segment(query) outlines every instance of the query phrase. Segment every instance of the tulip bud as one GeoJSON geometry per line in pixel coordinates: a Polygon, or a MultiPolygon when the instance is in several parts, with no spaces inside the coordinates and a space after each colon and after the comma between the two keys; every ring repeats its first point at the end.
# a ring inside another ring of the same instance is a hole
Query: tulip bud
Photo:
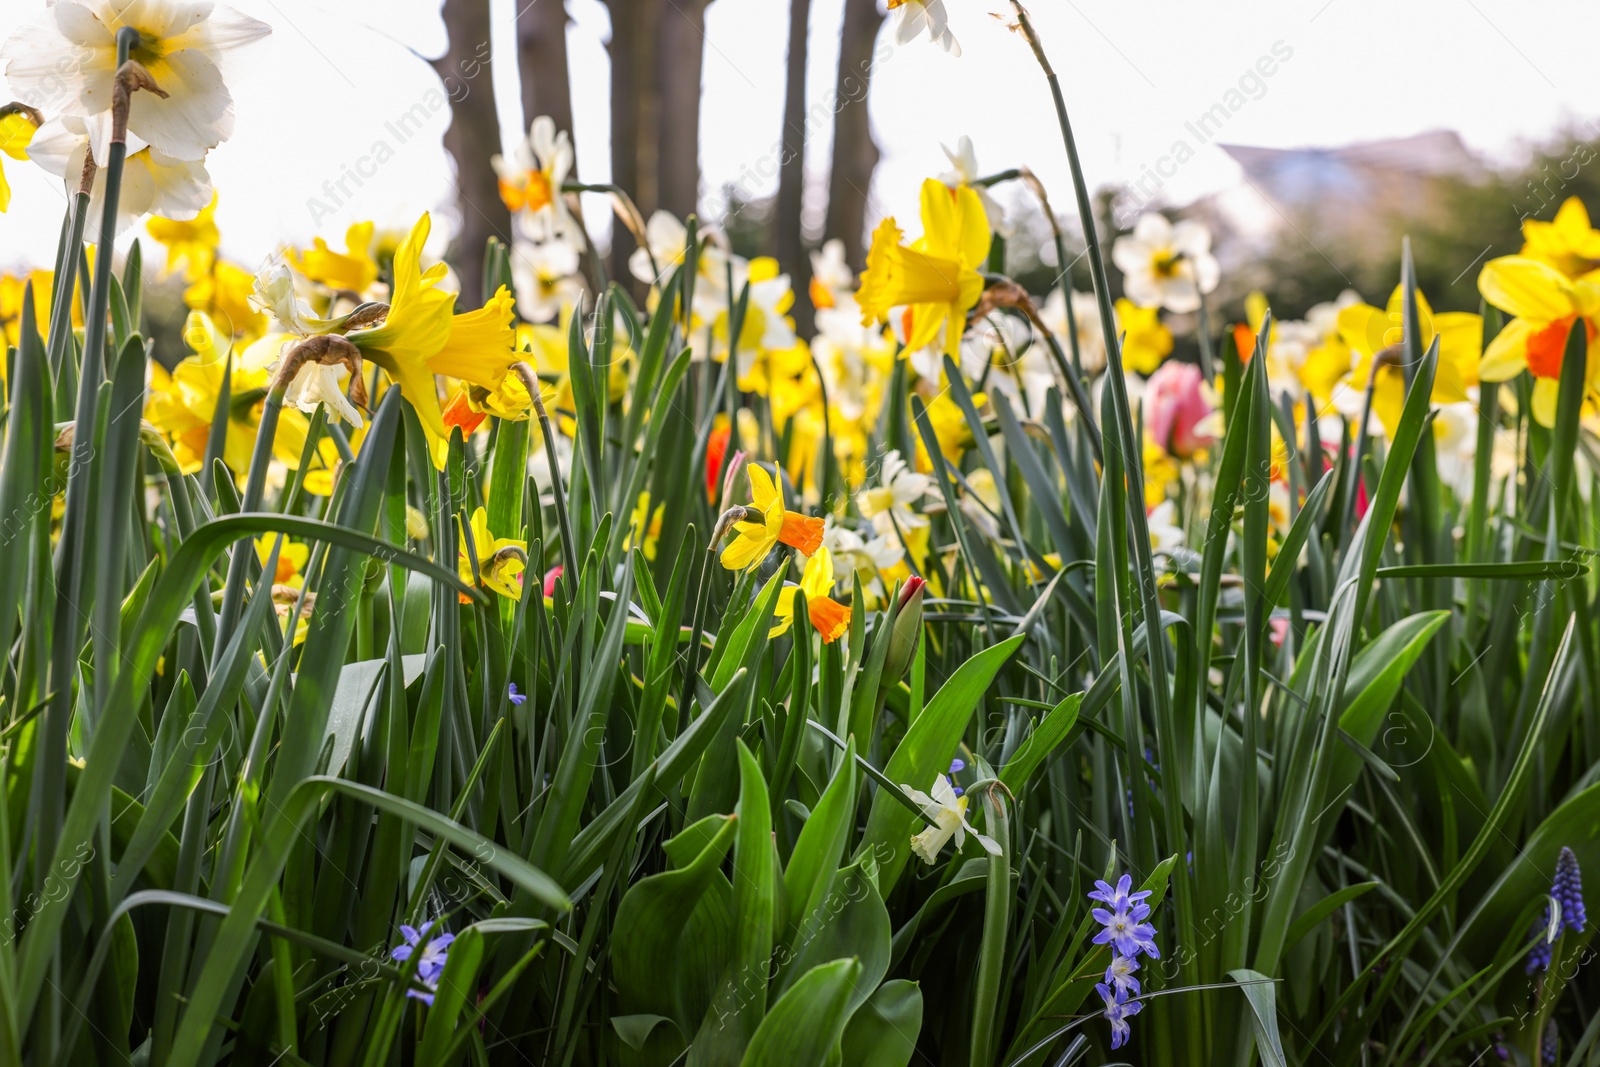
{"type": "Polygon", "coordinates": [[[911,576],[902,586],[894,612],[889,648],[885,659],[880,686],[885,687],[897,684],[910,666],[921,634],[923,615],[922,604],[926,582],[921,577],[911,576]]]}
{"type": "Polygon", "coordinates": [[[564,572],[564,566],[556,565],[546,572],[543,579],[543,596],[553,598],[557,581],[564,572]]]}

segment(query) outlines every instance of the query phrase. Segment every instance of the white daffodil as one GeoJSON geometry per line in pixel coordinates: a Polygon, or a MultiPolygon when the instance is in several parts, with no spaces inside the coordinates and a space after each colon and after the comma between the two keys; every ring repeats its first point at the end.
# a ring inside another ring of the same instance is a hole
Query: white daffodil
{"type": "Polygon", "coordinates": [[[1141,306],[1160,306],[1176,313],[1194,312],[1200,307],[1201,293],[1213,292],[1220,278],[1220,269],[1210,250],[1210,233],[1203,224],[1194,220],[1185,220],[1174,225],[1160,213],[1148,213],[1138,219],[1132,233],[1116,239],[1112,251],[1113,262],[1124,272],[1124,288],[1129,299],[1141,306]]]}
{"type": "Polygon", "coordinates": [[[281,255],[266,262],[256,274],[252,293],[248,299],[250,306],[260,312],[270,313],[285,330],[303,337],[325,329],[325,324],[314,316],[311,307],[297,296],[292,271],[281,255]]]}
{"type": "Polygon", "coordinates": [[[579,253],[567,240],[558,237],[544,242],[516,242],[511,253],[511,267],[520,313],[531,322],[548,322],[557,318],[564,307],[576,304],[584,289],[578,275],[579,253]]]}
{"type": "MultiPolygon", "coordinates": [[[[138,218],[151,213],[179,222],[193,219],[212,202],[213,190],[209,175],[202,161],[173,158],[130,134],[117,211],[116,234],[121,234],[138,218]]],[[[86,119],[64,114],[41,125],[28,148],[29,157],[50,173],[64,179],[70,191],[78,188],[90,142],[86,119]]],[[[99,242],[106,171],[100,168],[95,174],[84,239],[99,242]]]]}
{"type": "MultiPolygon", "coordinates": [[[[633,250],[628,261],[630,273],[637,279],[648,284],[665,284],[675,267],[684,261],[689,237],[685,225],[668,211],[657,210],[645,224],[645,246],[633,250]]],[[[708,230],[703,227],[699,230],[701,245],[698,258],[695,285],[695,313],[703,315],[712,314],[726,306],[727,279],[726,274],[727,258],[708,230]]]]}
{"type": "Polygon", "coordinates": [[[952,169],[941,175],[939,180],[954,190],[964,185],[971,188],[984,208],[991,229],[1003,236],[1010,236],[1012,231],[1004,211],[994,199],[987,187],[975,184],[982,174],[978,166],[972,141],[969,136],[963,135],[958,141],[955,151],[945,145],[940,145],[951,164],[952,169]]]}
{"type": "Polygon", "coordinates": [[[1185,545],[1185,536],[1184,531],[1177,521],[1177,512],[1175,503],[1168,499],[1150,510],[1147,516],[1147,525],[1153,555],[1171,557],[1181,552],[1185,545]]]}
{"type": "Polygon", "coordinates": [[[880,534],[868,540],[855,530],[835,523],[830,519],[825,530],[823,544],[831,551],[837,566],[837,579],[842,588],[850,586],[852,572],[860,576],[863,592],[872,601],[880,601],[885,594],[882,574],[900,564],[905,554],[897,539],[891,534],[880,534]]]}
{"type": "MultiPolygon", "coordinates": [[[[1071,326],[1075,328],[1078,345],[1078,356],[1082,371],[1089,376],[1097,375],[1106,367],[1107,351],[1100,320],[1097,300],[1092,293],[1073,291],[1071,296],[1072,318],[1071,326]]],[[[1064,353],[1070,357],[1071,349],[1070,337],[1073,332],[1069,327],[1066,298],[1060,287],[1052,289],[1040,311],[1040,320],[1056,335],[1064,353]]]]}
{"type": "Polygon", "coordinates": [[[569,233],[573,225],[560,190],[573,164],[573,153],[568,132],[557,131],[553,118],[542,115],[535,118],[526,137],[519,143],[509,159],[501,155],[492,156],[491,163],[498,175],[500,195],[506,205],[523,224],[532,239],[543,240],[569,233]]]}
{"type": "Polygon", "coordinates": [[[883,457],[878,486],[861,490],[857,496],[857,503],[862,515],[872,521],[874,529],[881,534],[894,534],[897,525],[901,531],[928,524],[926,517],[912,510],[910,505],[926,496],[932,483],[931,476],[914,472],[906,463],[898,450],[891,450],[883,457]]]}
{"type": "Polygon", "coordinates": [[[129,57],[145,66],[165,95],[141,92],[128,117],[129,157],[134,137],[167,161],[197,162],[234,131],[234,109],[226,81],[242,47],[271,33],[269,25],[207,0],[61,0],[18,28],[0,49],[0,62],[15,94],[46,110],[84,121],[97,162],[109,160],[118,30],[127,27],[139,32],[139,40],[129,57]]]}
{"type": "MultiPolygon", "coordinates": [[[[793,324],[787,313],[794,300],[789,275],[779,273],[776,261],[766,256],[748,262],[739,257],[733,257],[733,292],[736,300],[748,283],[749,295],[736,344],[738,377],[741,382],[750,375],[761,353],[792,348],[797,342],[793,324]]],[[[714,356],[720,360],[727,357],[732,308],[726,305],[713,319],[714,356]]]]}
{"type": "Polygon", "coordinates": [[[300,368],[286,390],[284,398],[286,403],[295,404],[303,413],[314,413],[319,404],[326,404],[331,415],[342,419],[354,428],[359,428],[364,424],[361,414],[345,393],[344,382],[349,376],[349,369],[342,364],[329,365],[308,360],[300,368]]]}
{"type": "Polygon", "coordinates": [[[961,56],[961,47],[948,27],[947,14],[942,0],[888,0],[889,9],[896,19],[894,33],[897,44],[907,44],[925,31],[932,41],[947,53],[954,57],[961,56]]]}
{"type": "Polygon", "coordinates": [[[990,855],[1002,855],[1002,847],[991,838],[977,831],[966,819],[968,797],[958,795],[948,777],[940,773],[934,783],[932,796],[902,784],[902,791],[921,807],[931,825],[911,838],[911,849],[928,864],[935,864],[945,844],[953,837],[958,851],[963,847],[966,834],[970,832],[990,855]]]}
{"type": "Polygon", "coordinates": [[[854,305],[855,274],[846,260],[844,244],[839,238],[827,240],[821,249],[810,254],[812,273],[810,291],[813,307],[819,311],[838,307],[847,299],[854,305]]]}
{"type": "Polygon", "coordinates": [[[1475,472],[1476,438],[1479,416],[1476,405],[1476,387],[1468,387],[1469,401],[1436,405],[1433,426],[1435,441],[1437,466],[1440,479],[1451,488],[1458,502],[1463,503],[1470,501],[1473,491],[1475,472]]]}

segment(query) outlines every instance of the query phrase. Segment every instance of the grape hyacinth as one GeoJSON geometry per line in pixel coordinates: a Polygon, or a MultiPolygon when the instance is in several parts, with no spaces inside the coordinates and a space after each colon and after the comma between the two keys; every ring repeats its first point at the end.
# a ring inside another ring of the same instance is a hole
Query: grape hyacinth
{"type": "Polygon", "coordinates": [[[1142,1003],[1136,999],[1142,992],[1138,979],[1133,976],[1139,968],[1137,958],[1141,953],[1159,960],[1160,954],[1154,940],[1157,930],[1146,922],[1152,911],[1146,900],[1152,893],[1148,890],[1133,892],[1131,875],[1123,874],[1115,886],[1097,879],[1095,890],[1086,895],[1103,906],[1092,909],[1092,917],[1103,926],[1093,939],[1094,943],[1112,945],[1113,957],[1100,984],[1095,987],[1105,1004],[1103,1015],[1111,1025],[1113,1050],[1119,1048],[1129,1039],[1131,1032],[1127,1019],[1142,1009],[1142,1003]]]}
{"type": "Polygon", "coordinates": [[[1559,854],[1548,902],[1533,932],[1539,938],[1530,950],[1524,972],[1529,974],[1548,969],[1551,963],[1552,945],[1562,927],[1580,933],[1586,924],[1586,912],[1583,898],[1580,868],[1575,855],[1569,847],[1563,846],[1559,854]]]}
{"type": "Polygon", "coordinates": [[[429,921],[419,929],[404,924],[400,928],[404,942],[390,950],[390,956],[399,963],[408,960],[419,945],[423,947],[416,968],[416,977],[430,992],[413,989],[408,990],[406,994],[432,1006],[436,989],[447,959],[448,949],[455,938],[453,934],[445,933],[423,942],[433,924],[429,921]]]}

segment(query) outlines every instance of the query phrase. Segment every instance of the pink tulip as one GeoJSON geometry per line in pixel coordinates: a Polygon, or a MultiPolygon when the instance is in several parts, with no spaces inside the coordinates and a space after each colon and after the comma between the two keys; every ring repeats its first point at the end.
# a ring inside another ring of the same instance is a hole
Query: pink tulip
{"type": "Polygon", "coordinates": [[[1170,361],[1161,366],[1148,380],[1144,398],[1146,426],[1155,441],[1179,458],[1189,458],[1200,448],[1212,440],[1211,435],[1197,430],[1198,425],[1213,411],[1202,390],[1203,378],[1199,367],[1193,364],[1170,361]]]}
{"type": "Polygon", "coordinates": [[[547,571],[543,579],[543,596],[553,598],[557,581],[564,571],[563,565],[556,565],[547,571]]]}

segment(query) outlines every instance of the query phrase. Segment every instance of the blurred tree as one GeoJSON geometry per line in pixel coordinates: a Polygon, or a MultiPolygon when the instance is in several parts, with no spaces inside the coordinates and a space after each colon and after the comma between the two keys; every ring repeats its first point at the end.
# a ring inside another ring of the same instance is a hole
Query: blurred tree
{"type": "Polygon", "coordinates": [[[696,210],[699,199],[699,132],[706,8],[710,0],[667,0],[659,25],[660,64],[657,73],[659,107],[658,122],[656,196],[648,208],[641,202],[640,206],[647,216],[653,209],[665,210],[682,219],[696,210]]]}
{"type": "Polygon", "coordinates": [[[836,85],[834,131],[825,236],[843,241],[848,264],[859,270],[864,266],[866,210],[873,172],[881,154],[873,139],[867,103],[871,75],[876,62],[875,44],[884,16],[879,10],[877,0],[846,0],[836,85]]]}
{"type": "Polygon", "coordinates": [[[510,242],[510,215],[499,195],[497,177],[488,160],[501,150],[500,128],[490,67],[490,0],[445,0],[441,11],[449,43],[443,56],[430,62],[442,81],[451,104],[451,121],[443,140],[454,166],[459,227],[454,244],[456,269],[461,281],[460,302],[464,308],[477,308],[483,300],[483,263],[486,244],[491,235],[510,242]]]}
{"type": "Polygon", "coordinates": [[[573,119],[566,34],[566,27],[569,20],[564,0],[533,0],[518,10],[516,30],[524,131],[538,115],[550,115],[558,130],[573,131],[573,119]]]}
{"type": "Polygon", "coordinates": [[[806,77],[810,0],[790,0],[790,15],[776,223],[776,257],[781,269],[789,274],[797,295],[793,310],[797,325],[803,334],[811,333],[812,309],[808,298],[809,264],[803,245],[801,219],[804,190],[804,161],[807,135],[806,124],[806,77]]]}

